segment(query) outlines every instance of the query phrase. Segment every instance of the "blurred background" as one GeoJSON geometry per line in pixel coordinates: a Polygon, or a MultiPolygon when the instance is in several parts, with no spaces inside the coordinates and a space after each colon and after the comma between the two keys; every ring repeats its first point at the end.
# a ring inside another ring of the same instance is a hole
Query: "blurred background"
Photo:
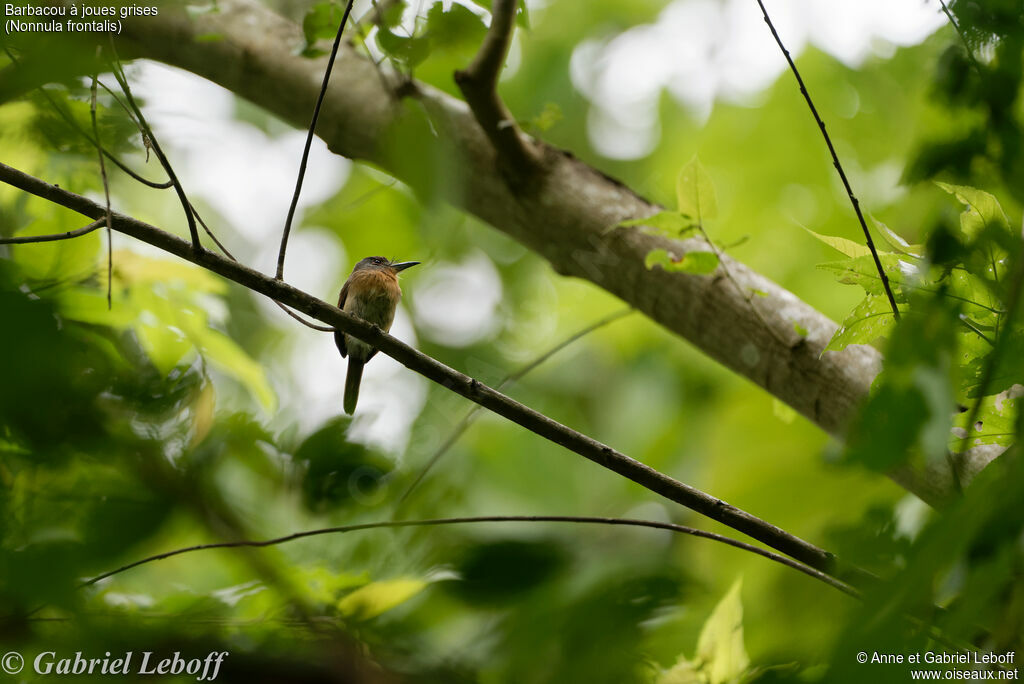
{"type": "MultiPolygon", "coordinates": [[[[0,253],[5,321],[4,374],[0,612],[11,615],[0,634],[12,648],[102,651],[166,643],[221,644],[237,656],[222,676],[298,679],[289,658],[330,666],[310,627],[320,620],[350,636],[352,650],[418,682],[654,682],[681,657],[693,658],[707,618],[739,579],[748,679],[770,681],[781,664],[812,675],[837,652],[860,604],[803,574],[727,546],[655,530],[525,523],[377,530],[305,539],[263,550],[199,551],[140,567],[79,591],[76,582],[150,554],[209,541],[267,538],[306,529],[390,519],[507,514],[624,516],[730,532],[485,411],[410,490],[473,405],[379,354],[366,368],[358,411],[350,421],[341,411],[345,366],[330,335],[305,328],[253,293],[115,233],[112,310],[106,310],[106,236],[99,232],[72,242],[10,247],[0,253]]],[[[814,266],[838,255],[803,229],[859,240],[859,228],[818,130],[753,0],[530,0],[500,90],[525,129],[616,177],[645,197],[672,207],[679,168],[697,154],[716,187],[720,215],[705,228],[734,256],[836,320],[842,320],[863,294],[814,266]]],[[[883,476],[842,460],[822,430],[638,313],[604,323],[504,390],[514,398],[663,472],[873,569],[889,566],[930,517],[929,509],[883,476]]],[[[424,262],[401,276],[404,295],[392,334],[491,386],[580,330],[626,307],[591,283],[558,276],[543,259],[494,229],[370,167],[334,156],[316,139],[289,249],[285,274],[289,283],[332,303],[355,262],[369,254],[424,262]]],[[[923,145],[978,118],[941,97],[942,77],[959,40],[936,0],[833,2],[774,0],[767,5],[813,96],[864,210],[913,243],[937,222],[954,220],[961,206],[911,169],[923,145]]],[[[241,262],[271,274],[305,134],[186,72],[143,60],[125,67],[135,95],[197,209],[241,262]]],[[[451,74],[473,57],[490,17],[483,3],[411,1],[392,8],[390,25],[352,31],[358,49],[456,96],[451,74]],[[430,29],[442,35],[422,62],[401,62],[379,33],[414,37],[430,29]]],[[[0,107],[0,161],[99,200],[103,197],[93,152],[37,93],[0,107]]],[[[186,236],[178,199],[110,171],[113,207],[186,236]]],[[[0,234],[52,233],[78,227],[74,215],[0,186],[0,234]]],[[[135,168],[162,179],[117,103],[101,91],[101,135],[135,168]]],[[[49,87],[61,105],[88,128],[88,81],[49,87]]],[[[339,7],[287,0],[266,3],[297,22],[339,7]]],[[[974,183],[998,193],[1003,177],[982,167],[974,183]]],[[[1019,226],[1019,205],[1011,193],[1003,207],[1019,226]]],[[[357,1],[354,18],[371,9],[357,1]]]]}

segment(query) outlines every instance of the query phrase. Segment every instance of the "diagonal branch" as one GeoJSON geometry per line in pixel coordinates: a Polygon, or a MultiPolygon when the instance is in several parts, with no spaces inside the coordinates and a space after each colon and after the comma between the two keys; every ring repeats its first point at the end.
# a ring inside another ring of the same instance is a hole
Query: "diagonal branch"
{"type": "MultiPolygon", "coordinates": [[[[832,554],[755,516],[635,460],[524,405],[414,349],[370,324],[283,282],[209,251],[197,251],[187,242],[154,226],[118,213],[113,213],[114,229],[196,264],[364,341],[412,370],[545,438],[637,483],[649,490],[705,516],[722,523],[822,572],[833,573],[836,563],[832,554]]],[[[104,215],[106,209],[92,201],[0,163],[0,181],[94,219],[104,215]]]]}
{"type": "Polygon", "coordinates": [[[497,85],[510,46],[518,0],[494,0],[492,7],[492,19],[489,29],[477,55],[466,69],[455,72],[454,77],[474,116],[492,143],[499,160],[507,164],[515,179],[520,180],[525,173],[537,167],[537,154],[520,130],[517,123],[497,93],[497,85]]]}
{"type": "Polygon", "coordinates": [[[801,572],[856,598],[860,598],[860,592],[853,587],[825,573],[776,553],[714,533],[686,526],[666,522],[620,518],[580,516],[535,516],[509,515],[505,516],[482,516],[374,522],[331,527],[305,531],[265,540],[245,540],[209,543],[180,548],[146,557],[94,577],[81,583],[78,588],[90,586],[110,577],[142,565],[180,555],[203,550],[234,548],[263,548],[309,537],[374,529],[420,527],[492,522],[556,522],[582,524],[642,527],[665,530],[711,540],[753,553],[801,572]]]}

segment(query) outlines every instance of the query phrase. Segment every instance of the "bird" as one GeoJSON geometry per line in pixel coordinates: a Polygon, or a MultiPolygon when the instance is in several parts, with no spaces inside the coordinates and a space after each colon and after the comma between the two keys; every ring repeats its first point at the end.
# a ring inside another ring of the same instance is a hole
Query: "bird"
{"type": "MultiPolygon", "coordinates": [[[[398,273],[421,263],[417,261],[398,262],[379,256],[369,256],[357,263],[340,291],[338,307],[346,312],[378,327],[386,333],[392,326],[397,305],[402,295],[398,282],[398,273]]],[[[357,403],[361,379],[364,365],[376,354],[377,350],[363,341],[336,330],[334,334],[336,344],[343,358],[348,356],[348,366],[344,394],[344,409],[347,414],[353,414],[357,403]]]]}

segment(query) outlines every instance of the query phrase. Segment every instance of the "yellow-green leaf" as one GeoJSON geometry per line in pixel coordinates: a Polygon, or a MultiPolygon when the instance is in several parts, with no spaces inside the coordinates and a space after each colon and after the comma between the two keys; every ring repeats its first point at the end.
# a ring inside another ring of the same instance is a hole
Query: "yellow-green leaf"
{"type": "Polygon", "coordinates": [[[971,239],[976,238],[985,228],[992,227],[999,228],[1006,231],[1010,231],[1010,222],[998,201],[992,194],[969,186],[956,185],[939,182],[935,182],[940,188],[953,195],[968,208],[961,215],[961,228],[965,236],[971,239]]]}
{"type": "Polygon", "coordinates": [[[712,181],[696,155],[685,165],[680,172],[677,179],[677,208],[680,213],[696,217],[698,223],[702,224],[706,220],[716,218],[718,211],[716,195],[712,181]]]}
{"type": "Polygon", "coordinates": [[[673,667],[666,671],[662,672],[656,681],[656,684],[708,684],[708,680],[705,674],[698,669],[695,664],[683,657],[682,656],[673,667]]]}
{"type": "Polygon", "coordinates": [[[697,225],[689,215],[674,211],[663,211],[648,217],[623,221],[613,227],[642,227],[648,232],[671,238],[678,238],[697,229],[697,225]]]}
{"type": "Polygon", "coordinates": [[[648,253],[645,259],[645,266],[650,269],[657,265],[670,272],[680,272],[701,275],[711,274],[716,270],[719,264],[718,256],[712,252],[692,251],[678,257],[664,249],[655,249],[648,253]]]}
{"type": "Polygon", "coordinates": [[[807,232],[822,242],[832,247],[847,256],[853,258],[864,256],[869,256],[871,253],[867,246],[842,237],[823,235],[804,227],[807,232]]]}
{"type": "Polygon", "coordinates": [[[377,616],[409,600],[427,586],[428,582],[424,580],[413,578],[395,578],[371,583],[359,588],[342,598],[337,605],[338,609],[342,616],[355,620],[367,620],[377,616]]]}
{"type": "Polygon", "coordinates": [[[919,244],[911,244],[876,218],[872,216],[872,220],[876,228],[882,235],[886,242],[896,251],[909,256],[919,259],[923,258],[924,254],[924,246],[919,244]]]}
{"type": "Polygon", "coordinates": [[[738,579],[726,595],[715,608],[703,627],[698,640],[696,660],[703,664],[702,668],[707,676],[709,684],[724,684],[740,677],[749,666],[750,661],[744,647],[743,612],[741,597],[742,580],[738,579]]]}
{"type": "Polygon", "coordinates": [[[874,294],[868,294],[854,309],[843,322],[826,347],[824,351],[839,351],[851,344],[871,344],[880,338],[887,337],[895,326],[895,318],[889,301],[884,295],[874,294]]]}

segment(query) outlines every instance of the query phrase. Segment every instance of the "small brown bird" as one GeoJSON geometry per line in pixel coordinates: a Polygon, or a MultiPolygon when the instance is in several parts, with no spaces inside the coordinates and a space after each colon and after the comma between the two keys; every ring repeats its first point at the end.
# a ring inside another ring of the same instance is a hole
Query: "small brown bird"
{"type": "MultiPolygon", "coordinates": [[[[401,294],[398,282],[398,273],[421,262],[394,262],[379,256],[371,256],[363,259],[357,263],[341,290],[338,305],[342,310],[377,326],[386,332],[390,330],[401,294]]],[[[340,331],[335,331],[335,342],[343,358],[348,356],[349,360],[344,395],[344,411],[351,415],[356,407],[363,367],[374,355],[377,350],[365,343],[340,331]]]]}

